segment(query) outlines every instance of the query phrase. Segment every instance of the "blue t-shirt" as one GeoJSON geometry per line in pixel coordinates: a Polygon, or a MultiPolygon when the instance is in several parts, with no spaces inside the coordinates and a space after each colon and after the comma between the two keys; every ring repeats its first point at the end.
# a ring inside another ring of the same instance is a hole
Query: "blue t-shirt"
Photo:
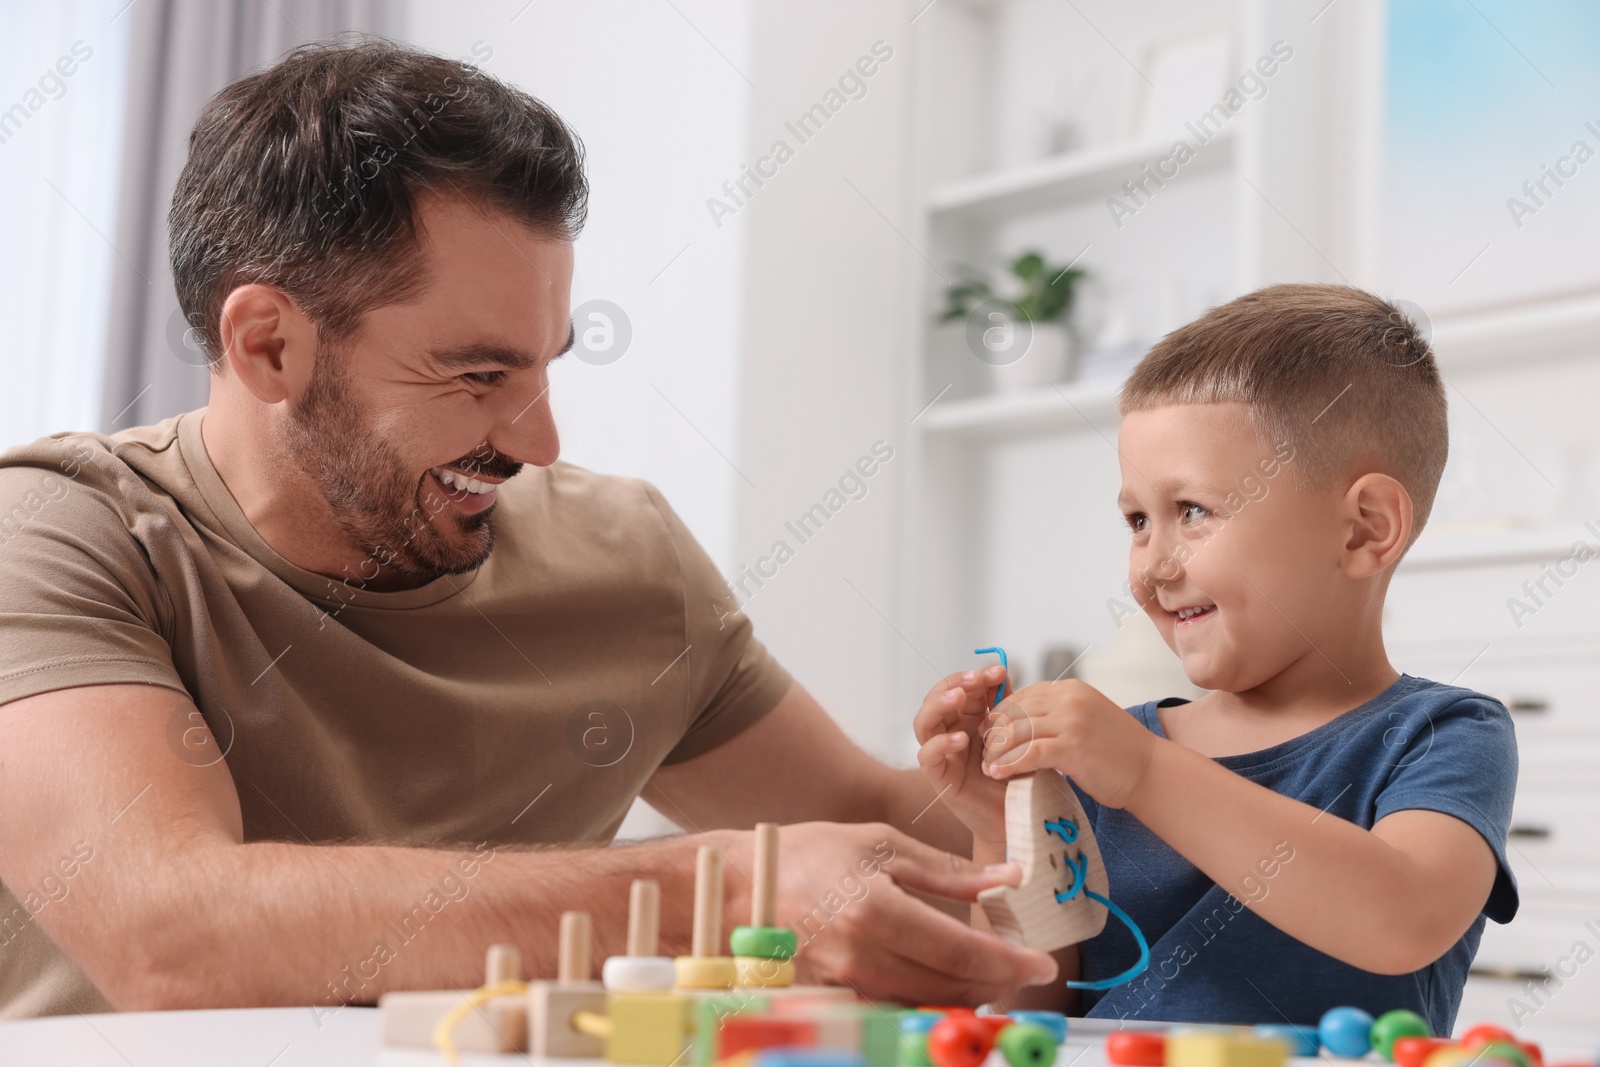
{"type": "MultiPolygon", "coordinates": [[[[1225,891],[1126,811],[1102,808],[1081,789],[1077,790],[1102,851],[1113,900],[1137,922],[1151,945],[1150,967],[1136,979],[1103,992],[1084,991],[1084,1011],[1088,1017],[1236,1023],[1285,1022],[1315,1025],[1325,1009],[1346,1004],[1373,1014],[1406,1007],[1426,1017],[1435,1034],[1450,1034],[1487,917],[1506,924],[1518,910],[1518,892],[1504,853],[1517,773],[1517,751],[1511,718],[1502,703],[1470,690],[1403,675],[1378,697],[1294,739],[1262,750],[1217,758],[1215,762],[1265,787],[1367,828],[1395,810],[1426,809],[1447,813],[1474,827],[1491,846],[1499,867],[1489,899],[1471,927],[1439,960],[1411,974],[1391,976],[1361,970],[1310,947],[1262,920],[1245,902],[1272,892],[1270,876],[1225,891]]],[[[1081,945],[1082,973],[1085,980],[1110,979],[1137,962],[1137,944],[1124,925],[1110,916],[1104,931],[1081,945]]],[[[1171,698],[1127,709],[1157,736],[1164,736],[1157,711],[1189,702],[1171,698]]],[[[1287,841],[1261,868],[1273,874],[1292,859],[1294,844],[1287,841]]]]}

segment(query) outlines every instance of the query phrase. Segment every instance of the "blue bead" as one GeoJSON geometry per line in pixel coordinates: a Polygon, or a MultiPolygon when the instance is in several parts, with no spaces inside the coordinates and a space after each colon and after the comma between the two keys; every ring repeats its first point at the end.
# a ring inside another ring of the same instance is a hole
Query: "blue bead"
{"type": "Polygon", "coordinates": [[[1066,1042],[1068,1031],[1067,1017],[1062,1013],[1043,1010],[1018,1010],[1008,1013],[1016,1022],[1037,1024],[1050,1031],[1058,1044],[1066,1042]]]}
{"type": "Polygon", "coordinates": [[[1256,1025],[1254,1029],[1256,1037],[1280,1039],[1289,1045],[1291,1055],[1310,1057],[1318,1055],[1320,1044],[1318,1031],[1309,1026],[1300,1026],[1288,1024],[1265,1023],[1256,1025]]]}
{"type": "Polygon", "coordinates": [[[1374,1021],[1372,1016],[1359,1008],[1349,1007],[1335,1007],[1324,1013],[1319,1023],[1318,1031],[1323,1046],[1331,1054],[1342,1057],[1355,1058],[1365,1056],[1371,1047],[1371,1028],[1374,1021]]]}
{"type": "Polygon", "coordinates": [[[901,1034],[913,1034],[929,1032],[933,1026],[944,1017],[943,1013],[914,1010],[902,1012],[898,1015],[897,1028],[901,1034]]]}
{"type": "Polygon", "coordinates": [[[759,1050],[756,1060],[757,1067],[867,1067],[866,1060],[858,1053],[846,1050],[805,1047],[777,1047],[759,1050]]]}

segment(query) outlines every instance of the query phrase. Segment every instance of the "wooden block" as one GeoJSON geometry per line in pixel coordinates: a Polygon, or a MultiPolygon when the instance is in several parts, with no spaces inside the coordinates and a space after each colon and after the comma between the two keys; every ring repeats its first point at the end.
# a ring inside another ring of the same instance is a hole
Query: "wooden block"
{"type": "Polygon", "coordinates": [[[611,1063],[667,1065],[677,1062],[691,1043],[692,1031],[690,1020],[691,998],[679,994],[655,992],[629,993],[611,993],[607,1000],[607,1012],[610,1022],[610,1034],[606,1043],[605,1056],[611,1063]]]}
{"type": "Polygon", "coordinates": [[[607,993],[599,982],[566,983],[539,981],[530,984],[527,997],[529,1026],[529,1040],[526,1048],[532,1055],[552,1057],[597,1058],[604,1054],[604,1038],[574,1030],[571,1022],[573,1015],[580,1011],[605,1013],[607,993]]]}
{"type": "Polygon", "coordinates": [[[1104,897],[1109,894],[1108,880],[1098,846],[1073,788],[1057,774],[1049,771],[1014,778],[1008,784],[1005,798],[1007,857],[1021,866],[1024,878],[1020,887],[999,886],[982,891],[978,899],[996,933],[1007,941],[1049,952],[1086,940],[1104,929],[1108,909],[1084,895],[1084,887],[1104,897]],[[1058,902],[1057,894],[1070,894],[1071,898],[1058,902]]]}
{"type": "Polygon", "coordinates": [[[1166,1067],[1284,1067],[1288,1053],[1288,1045],[1280,1039],[1262,1039],[1247,1035],[1212,1032],[1179,1032],[1171,1035],[1166,1039],[1165,1054],[1166,1067]]]}
{"type": "MultiPolygon", "coordinates": [[[[465,1002],[468,992],[446,991],[401,991],[385,993],[380,997],[381,1041],[386,1046],[434,1048],[434,1028],[448,1014],[465,1002]]],[[[527,1001],[523,996],[510,995],[495,998],[466,1016],[453,1031],[453,1043],[462,1051],[493,1053],[523,1052],[527,1050],[527,1001]]]]}

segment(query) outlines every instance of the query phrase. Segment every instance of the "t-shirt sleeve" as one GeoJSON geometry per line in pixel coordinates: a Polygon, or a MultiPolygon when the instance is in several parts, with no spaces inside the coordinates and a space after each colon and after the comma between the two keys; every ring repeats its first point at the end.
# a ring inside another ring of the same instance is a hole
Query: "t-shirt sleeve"
{"type": "Polygon", "coordinates": [[[0,624],[0,705],[49,691],[97,684],[144,683],[184,690],[161,630],[167,611],[151,563],[130,526],[131,509],[117,496],[113,463],[105,449],[78,442],[48,439],[8,452],[0,462],[0,624]]]}
{"type": "Polygon", "coordinates": [[[1492,849],[1499,868],[1483,913],[1500,924],[1510,922],[1520,905],[1517,887],[1505,853],[1518,772],[1517,746],[1510,714],[1500,702],[1483,695],[1458,690],[1448,703],[1425,708],[1389,730],[1384,743],[1395,754],[1387,782],[1375,799],[1374,822],[1396,811],[1418,809],[1442,812],[1459,819],[1476,829],[1492,849]]]}
{"type": "Polygon", "coordinates": [[[791,684],[791,676],[753,635],[753,627],[707,554],[657,490],[649,486],[650,499],[665,522],[682,574],[687,647],[685,658],[689,665],[688,724],[683,736],[663,762],[670,764],[684,761],[714,749],[760,719],[777,704],[791,684]]]}

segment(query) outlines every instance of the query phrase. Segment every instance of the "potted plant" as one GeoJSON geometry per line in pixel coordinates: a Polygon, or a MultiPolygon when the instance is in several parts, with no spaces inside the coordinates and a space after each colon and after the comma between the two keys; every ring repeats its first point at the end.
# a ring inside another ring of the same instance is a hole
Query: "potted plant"
{"type": "Polygon", "coordinates": [[[946,289],[945,306],[938,318],[941,324],[966,319],[968,347],[978,359],[989,365],[997,390],[1008,393],[1071,378],[1073,347],[1070,325],[1077,285],[1089,275],[1083,268],[1051,266],[1038,251],[1026,251],[1009,265],[1010,283],[1008,295],[997,295],[987,276],[972,267],[961,267],[963,278],[946,289]]]}

